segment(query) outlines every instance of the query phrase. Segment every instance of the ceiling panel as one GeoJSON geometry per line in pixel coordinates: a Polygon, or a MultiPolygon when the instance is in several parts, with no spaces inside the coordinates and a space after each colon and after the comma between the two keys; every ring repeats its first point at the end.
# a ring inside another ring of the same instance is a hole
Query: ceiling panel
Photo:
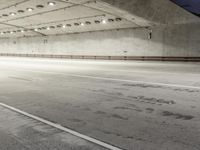
{"type": "Polygon", "coordinates": [[[30,1],[28,0],[0,0],[0,10],[6,9],[11,6],[15,5],[19,3],[22,3],[26,1],[30,1]]]}
{"type": "Polygon", "coordinates": [[[2,24],[0,24],[0,31],[1,29],[10,28],[10,26],[2,24]]]}
{"type": "MultiPolygon", "coordinates": [[[[125,20],[116,21],[117,18],[114,16],[106,15],[108,16],[103,16],[87,18],[78,20],[73,20],[60,23],[54,23],[47,25],[47,27],[50,26],[50,27],[52,26],[56,28],[52,28],[49,30],[43,29],[45,30],[39,30],[41,33],[49,35],[56,34],[74,33],[81,32],[93,31],[102,30],[115,29],[132,27],[136,27],[131,23],[125,20]],[[102,20],[104,20],[107,22],[103,23],[102,24],[102,20]],[[112,20],[110,23],[109,20],[112,20]],[[65,27],[62,26],[64,25],[65,27]],[[58,27],[59,26],[61,27],[58,27]]],[[[42,29],[43,26],[42,25],[40,26],[36,26],[32,28],[38,28],[42,29]]]]}
{"type": "Polygon", "coordinates": [[[134,21],[121,17],[120,11],[105,11],[109,8],[104,5],[98,5],[102,3],[91,0],[31,0],[14,0],[7,2],[2,0],[2,2],[5,2],[4,5],[0,5],[0,13],[0,37],[4,38],[7,37],[12,37],[35,36],[46,36],[50,35],[59,34],[75,33],[92,31],[105,30],[125,28],[133,28],[140,27],[134,21]],[[28,11],[28,8],[32,8],[32,11],[28,11]],[[50,6],[49,2],[54,2],[50,6]]]}
{"type": "Polygon", "coordinates": [[[63,9],[67,7],[74,5],[72,4],[60,2],[56,2],[56,5],[54,6],[49,6],[48,4],[49,0],[42,0],[44,1],[38,0],[29,0],[31,1],[27,1],[16,6],[11,7],[7,9],[1,10],[0,11],[0,21],[3,22],[7,22],[11,20],[19,20],[23,19],[27,17],[29,18],[31,16],[37,16],[39,18],[43,13],[47,13],[53,11],[63,8],[63,9]],[[31,8],[34,10],[32,11],[28,11],[29,8],[31,8]],[[10,15],[10,13],[16,13],[16,15],[10,15]],[[44,7],[42,9],[41,5],[42,6],[44,7]],[[4,15],[8,15],[9,16],[4,16],[4,15]],[[39,6],[41,7],[37,7],[38,6],[39,6]]]}
{"type": "Polygon", "coordinates": [[[33,24],[41,24],[47,22],[59,21],[63,20],[67,20],[75,18],[81,18],[91,16],[101,15],[105,13],[100,12],[102,11],[93,10],[89,8],[81,6],[75,6],[77,7],[72,7],[64,9],[63,9],[56,11],[46,13],[39,15],[29,17],[23,18],[25,19],[21,19],[10,21],[9,21],[6,23],[15,24],[21,26],[25,26],[33,24]]]}

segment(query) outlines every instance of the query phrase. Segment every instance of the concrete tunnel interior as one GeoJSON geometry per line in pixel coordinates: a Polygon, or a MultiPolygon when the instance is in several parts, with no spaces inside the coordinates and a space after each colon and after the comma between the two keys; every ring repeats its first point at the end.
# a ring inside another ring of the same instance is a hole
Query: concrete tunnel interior
{"type": "Polygon", "coordinates": [[[0,0],[0,137],[0,150],[33,150],[37,149],[46,150],[181,150],[200,150],[200,144],[200,37],[200,0],[68,0],[0,0]]]}

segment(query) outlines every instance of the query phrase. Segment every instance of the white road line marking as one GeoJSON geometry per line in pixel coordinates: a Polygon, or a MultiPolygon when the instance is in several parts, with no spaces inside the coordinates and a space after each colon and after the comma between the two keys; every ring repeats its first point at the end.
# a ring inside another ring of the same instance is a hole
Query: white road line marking
{"type": "Polygon", "coordinates": [[[195,89],[200,90],[200,87],[194,86],[183,85],[177,84],[169,84],[165,83],[151,82],[142,81],[138,81],[123,79],[110,78],[102,77],[95,76],[83,75],[74,74],[62,73],[55,72],[45,71],[35,71],[31,70],[19,69],[19,70],[15,70],[17,71],[21,70],[24,71],[38,73],[45,73],[58,75],[73,76],[71,77],[87,78],[101,80],[111,81],[124,82],[139,84],[153,85],[160,86],[169,87],[184,88],[195,89]]]}
{"type": "Polygon", "coordinates": [[[82,139],[86,140],[90,142],[98,145],[102,147],[106,148],[110,150],[124,150],[111,145],[98,140],[82,134],[67,128],[62,126],[58,124],[53,123],[49,121],[36,116],[23,111],[8,105],[4,104],[5,103],[0,103],[0,107],[1,106],[5,108],[9,109],[23,115],[38,121],[48,125],[50,126],[58,129],[73,135],[82,139]]]}
{"type": "Polygon", "coordinates": [[[69,74],[67,75],[72,76],[84,78],[89,78],[103,80],[117,81],[124,82],[134,83],[139,84],[156,85],[161,86],[174,87],[189,88],[196,89],[200,89],[200,87],[191,86],[181,85],[175,84],[171,84],[159,83],[153,82],[137,81],[132,80],[120,79],[115,79],[111,78],[97,77],[93,76],[79,75],[69,74]]]}

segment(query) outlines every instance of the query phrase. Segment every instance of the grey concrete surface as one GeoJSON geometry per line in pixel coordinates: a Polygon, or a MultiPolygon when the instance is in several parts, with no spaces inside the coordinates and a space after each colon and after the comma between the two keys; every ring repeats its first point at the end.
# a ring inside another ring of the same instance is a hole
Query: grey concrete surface
{"type": "Polygon", "coordinates": [[[167,0],[100,0],[107,3],[114,7],[116,7],[129,13],[137,16],[147,20],[155,24],[178,24],[193,23],[198,22],[200,21],[197,17],[186,11],[180,7],[175,5],[174,3],[169,0],[165,1],[167,0]]]}
{"type": "Polygon", "coordinates": [[[110,10],[108,12],[103,9],[107,7],[99,6],[96,1],[92,0],[75,0],[77,1],[69,0],[71,1],[56,0],[56,5],[49,7],[48,4],[49,0],[26,0],[28,1],[20,0],[12,0],[8,1],[4,0],[1,0],[0,11],[1,14],[8,14],[11,12],[17,13],[12,17],[1,17],[0,32],[5,34],[0,34],[0,38],[5,38],[22,37],[54,35],[59,34],[78,33],[91,31],[104,30],[117,29],[122,28],[139,27],[135,24],[136,20],[132,21],[131,22],[124,18],[123,20],[119,21],[114,21],[110,24],[105,25],[95,23],[94,21],[97,20],[101,21],[103,19],[108,20],[106,19],[110,18],[114,19],[119,17],[118,12],[110,10]],[[31,6],[35,9],[30,13],[26,11],[23,13],[18,13],[18,10],[29,8],[31,6]],[[75,26],[74,23],[84,23],[89,21],[92,24],[79,27],[81,26],[75,26]],[[61,24],[62,25],[71,24],[71,26],[64,29],[56,26],[61,24]],[[39,5],[43,5],[43,9],[38,9],[36,6],[39,5]],[[17,31],[25,29],[29,31],[25,32],[15,32],[17,31]],[[54,26],[54,28],[50,30],[45,29],[50,26],[54,26]],[[14,31],[11,35],[6,31],[14,31]],[[35,32],[36,27],[38,29],[35,32]]]}
{"type": "Polygon", "coordinates": [[[200,71],[199,67],[200,63],[142,62],[102,61],[83,61],[39,59],[15,58],[7,58],[1,57],[0,60],[0,102],[7,104],[50,121],[58,123],[81,133],[120,147],[129,150],[200,150],[200,71]],[[155,83],[163,83],[168,85],[159,86],[155,83]],[[137,84],[130,81],[143,81],[137,84]],[[149,84],[145,82],[153,82],[156,84],[149,84]],[[176,83],[177,87],[171,86],[176,83]],[[116,79],[115,81],[110,79],[116,79]]]}
{"type": "MultiPolygon", "coordinates": [[[[104,3],[99,2],[95,3],[90,3],[85,6],[109,10],[118,16],[121,14],[126,17],[127,14],[138,16],[142,20],[149,21],[157,25],[146,25],[146,23],[142,23],[142,25],[136,25],[138,20],[136,17],[134,20],[128,18],[134,22],[126,22],[125,18],[120,24],[119,22],[113,23],[109,23],[102,25],[86,26],[76,29],[76,27],[72,29],[45,31],[48,36],[42,37],[43,36],[35,37],[26,37],[16,38],[19,36],[13,36],[16,34],[9,34],[9,38],[0,38],[0,53],[27,54],[40,54],[73,55],[84,55],[107,56],[157,56],[196,57],[200,57],[200,42],[199,38],[200,30],[200,19],[197,17],[185,11],[181,8],[169,1],[163,0],[103,0],[104,3]],[[152,29],[152,39],[149,39],[149,34],[152,29]],[[150,29],[143,28],[148,26],[150,29]]],[[[61,18],[60,13],[57,13],[56,17],[52,17],[53,14],[48,17],[39,21],[49,21],[50,18],[61,18]]],[[[96,11],[90,8],[89,13],[94,15],[96,11]]],[[[23,23],[30,22],[22,19],[22,20],[16,22],[23,23]]],[[[74,11],[78,10],[75,6],[74,11]]],[[[24,34],[19,33],[21,37],[24,34]]],[[[80,14],[72,13],[79,16],[80,14]]],[[[113,17],[107,16],[108,18],[113,17]]],[[[71,17],[71,15],[67,17],[71,17]]]]}
{"type": "Polygon", "coordinates": [[[152,28],[152,39],[148,39],[150,30],[144,29],[127,29],[107,31],[91,32],[76,34],[42,37],[18,38],[4,39],[0,39],[0,53],[25,54],[43,54],[66,55],[84,55],[107,56],[160,56],[195,57],[200,57],[200,42],[199,38],[200,30],[200,24],[197,23],[193,24],[183,24],[163,26],[157,26],[152,28]]]}
{"type": "MultiPolygon", "coordinates": [[[[63,8],[59,11],[54,12],[53,10],[65,6],[72,5],[72,1],[66,3],[60,2],[53,8],[46,7],[45,10],[53,9],[52,12],[39,15],[31,15],[24,18],[18,14],[9,22],[6,18],[2,18],[5,22],[23,26],[28,23],[32,24],[27,28],[40,28],[46,26],[56,26],[60,24],[73,24],[77,19],[73,20],[73,18],[84,18],[77,21],[82,22],[91,21],[92,25],[78,27],[73,26],[69,29],[63,29],[57,28],[53,30],[40,30],[41,33],[49,36],[40,36],[34,37],[39,33],[31,32],[24,32],[23,34],[19,32],[11,34],[1,34],[0,45],[0,53],[27,54],[53,54],[74,55],[117,56],[157,56],[196,57],[200,57],[200,42],[199,38],[200,30],[200,19],[179,7],[177,6],[169,0],[105,0],[89,2],[86,0],[75,1],[75,7],[64,10],[72,13],[63,13],[63,8]],[[120,17],[124,18],[120,21],[108,22],[105,24],[95,24],[94,21],[99,20],[120,17]],[[72,20],[52,24],[47,22],[55,21],[59,19],[72,20]],[[149,34],[152,29],[152,38],[149,40],[149,34]],[[94,15],[101,15],[98,17],[87,18],[89,17],[94,15]],[[24,34],[32,37],[24,37],[24,34]],[[106,15],[102,19],[102,15],[106,15]],[[81,3],[83,5],[76,5],[81,3]]],[[[23,7],[28,7],[42,2],[38,0],[36,1],[26,1],[23,7]]],[[[1,26],[2,32],[19,30],[15,28],[5,28],[5,24],[1,26]]],[[[5,11],[14,12],[21,6],[19,5],[15,7],[10,7],[5,11]]],[[[32,13],[40,12],[41,14],[44,10],[40,9],[32,13]]],[[[7,5],[16,2],[14,1],[10,2],[5,2],[7,5]]]]}
{"type": "Polygon", "coordinates": [[[38,121],[36,121],[24,116],[10,110],[1,106],[0,107],[0,121],[1,119],[0,128],[0,149],[3,150],[58,150],[106,150],[106,149],[99,146],[86,141],[59,130],[51,127],[38,121]]]}

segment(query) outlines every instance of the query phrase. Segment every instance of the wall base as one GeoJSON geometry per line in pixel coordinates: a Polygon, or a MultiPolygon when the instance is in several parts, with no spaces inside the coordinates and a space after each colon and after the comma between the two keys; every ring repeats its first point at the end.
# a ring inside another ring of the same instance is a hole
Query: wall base
{"type": "Polygon", "coordinates": [[[151,61],[185,61],[200,62],[200,57],[171,57],[153,56],[103,56],[85,55],[60,55],[42,54],[23,54],[5,53],[0,53],[0,56],[18,57],[29,57],[46,58],[54,58],[71,59],[85,59],[102,60],[134,60],[151,61]]]}

